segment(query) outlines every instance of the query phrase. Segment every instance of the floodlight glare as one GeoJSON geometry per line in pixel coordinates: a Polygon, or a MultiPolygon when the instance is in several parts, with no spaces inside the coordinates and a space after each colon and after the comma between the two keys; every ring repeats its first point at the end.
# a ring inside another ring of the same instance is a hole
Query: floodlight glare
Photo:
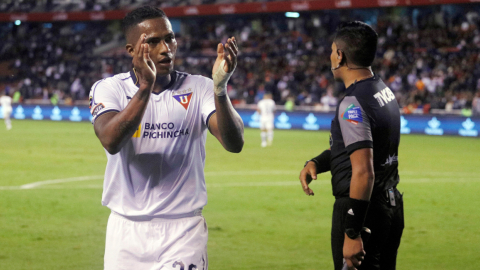
{"type": "Polygon", "coordinates": [[[19,26],[21,23],[21,21],[20,20],[16,20],[15,23],[15,25],[19,26]]]}
{"type": "Polygon", "coordinates": [[[300,16],[301,15],[297,12],[286,12],[285,15],[286,17],[291,18],[299,18],[300,16]]]}

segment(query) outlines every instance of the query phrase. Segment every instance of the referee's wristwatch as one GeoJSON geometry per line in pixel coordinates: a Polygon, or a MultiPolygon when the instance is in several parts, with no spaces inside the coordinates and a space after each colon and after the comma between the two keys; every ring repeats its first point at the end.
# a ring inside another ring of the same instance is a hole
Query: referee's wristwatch
{"type": "Polygon", "coordinates": [[[345,234],[351,239],[355,239],[359,237],[360,236],[360,232],[356,232],[354,229],[350,228],[346,229],[345,230],[345,234]]]}

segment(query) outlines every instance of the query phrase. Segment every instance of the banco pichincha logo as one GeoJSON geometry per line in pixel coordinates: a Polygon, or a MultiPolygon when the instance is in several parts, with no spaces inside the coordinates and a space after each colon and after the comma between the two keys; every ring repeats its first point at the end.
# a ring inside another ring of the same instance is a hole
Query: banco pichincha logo
{"type": "Polygon", "coordinates": [[[19,106],[15,109],[14,118],[19,119],[25,119],[25,116],[23,107],[21,105],[17,105],[19,106]]]}
{"type": "Polygon", "coordinates": [[[309,130],[318,130],[320,126],[316,123],[317,121],[317,117],[315,117],[313,113],[309,113],[309,114],[305,119],[306,123],[305,123],[302,125],[304,129],[309,130]]]}
{"type": "Polygon", "coordinates": [[[255,113],[251,116],[251,120],[248,123],[249,126],[253,128],[259,128],[260,126],[260,116],[256,110],[255,113]]]}
{"type": "Polygon", "coordinates": [[[440,129],[441,122],[435,117],[434,117],[429,121],[428,122],[428,126],[429,127],[425,128],[425,133],[429,135],[443,135],[444,131],[441,127],[440,129]]]}
{"type": "Polygon", "coordinates": [[[32,116],[32,119],[37,120],[43,120],[44,117],[42,113],[42,109],[38,105],[34,108],[32,116]]]}
{"type": "Polygon", "coordinates": [[[51,114],[50,117],[51,120],[58,121],[62,120],[61,110],[57,107],[59,106],[55,106],[53,109],[51,114]]]}
{"type": "Polygon", "coordinates": [[[459,130],[459,135],[464,136],[471,136],[475,137],[478,136],[478,130],[474,129],[475,125],[475,123],[469,118],[468,118],[463,122],[462,123],[462,127],[464,127],[459,130]]]}
{"type": "Polygon", "coordinates": [[[275,127],[281,129],[291,129],[291,124],[289,123],[289,119],[288,115],[284,112],[282,112],[277,118],[278,122],[276,124],[275,122],[275,127]]]}
{"type": "Polygon", "coordinates": [[[406,120],[404,116],[401,116],[401,120],[400,118],[401,124],[400,122],[401,126],[400,133],[403,134],[409,134],[411,133],[411,129],[408,126],[408,120],[406,120]]]}

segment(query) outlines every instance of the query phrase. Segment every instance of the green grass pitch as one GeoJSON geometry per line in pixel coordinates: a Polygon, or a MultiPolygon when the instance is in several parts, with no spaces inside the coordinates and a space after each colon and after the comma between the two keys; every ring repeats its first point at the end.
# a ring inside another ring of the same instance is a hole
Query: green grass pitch
{"type": "MultiPolygon", "coordinates": [[[[328,175],[322,175],[311,186],[315,193],[313,197],[304,196],[298,180],[298,175],[305,161],[328,147],[328,132],[291,131],[275,130],[274,146],[261,149],[259,130],[245,129],[245,149],[239,154],[232,154],[223,150],[211,134],[207,140],[206,180],[210,201],[203,211],[209,227],[209,261],[211,270],[236,269],[309,269],[314,270],[333,269],[329,239],[333,199],[328,175]]],[[[106,160],[105,154],[89,123],[23,121],[13,121],[13,129],[8,132],[0,125],[0,269],[10,270],[103,269],[103,258],[105,231],[109,210],[101,205],[102,181],[106,160]],[[30,188],[19,189],[23,185],[30,188]]],[[[480,242],[480,187],[480,140],[474,138],[442,137],[408,135],[402,136],[399,157],[401,181],[399,187],[405,197],[406,226],[399,252],[397,269],[440,269],[478,269],[480,242]]]]}

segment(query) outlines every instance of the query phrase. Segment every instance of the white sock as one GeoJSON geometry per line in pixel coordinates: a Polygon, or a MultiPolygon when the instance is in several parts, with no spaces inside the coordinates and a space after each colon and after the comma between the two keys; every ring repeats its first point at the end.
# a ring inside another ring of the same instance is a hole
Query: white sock
{"type": "Polygon", "coordinates": [[[267,136],[268,144],[271,145],[273,141],[274,134],[273,130],[269,130],[267,133],[267,136]]]}
{"type": "Polygon", "coordinates": [[[261,131],[261,137],[262,143],[266,143],[267,139],[267,132],[261,131]]]}

